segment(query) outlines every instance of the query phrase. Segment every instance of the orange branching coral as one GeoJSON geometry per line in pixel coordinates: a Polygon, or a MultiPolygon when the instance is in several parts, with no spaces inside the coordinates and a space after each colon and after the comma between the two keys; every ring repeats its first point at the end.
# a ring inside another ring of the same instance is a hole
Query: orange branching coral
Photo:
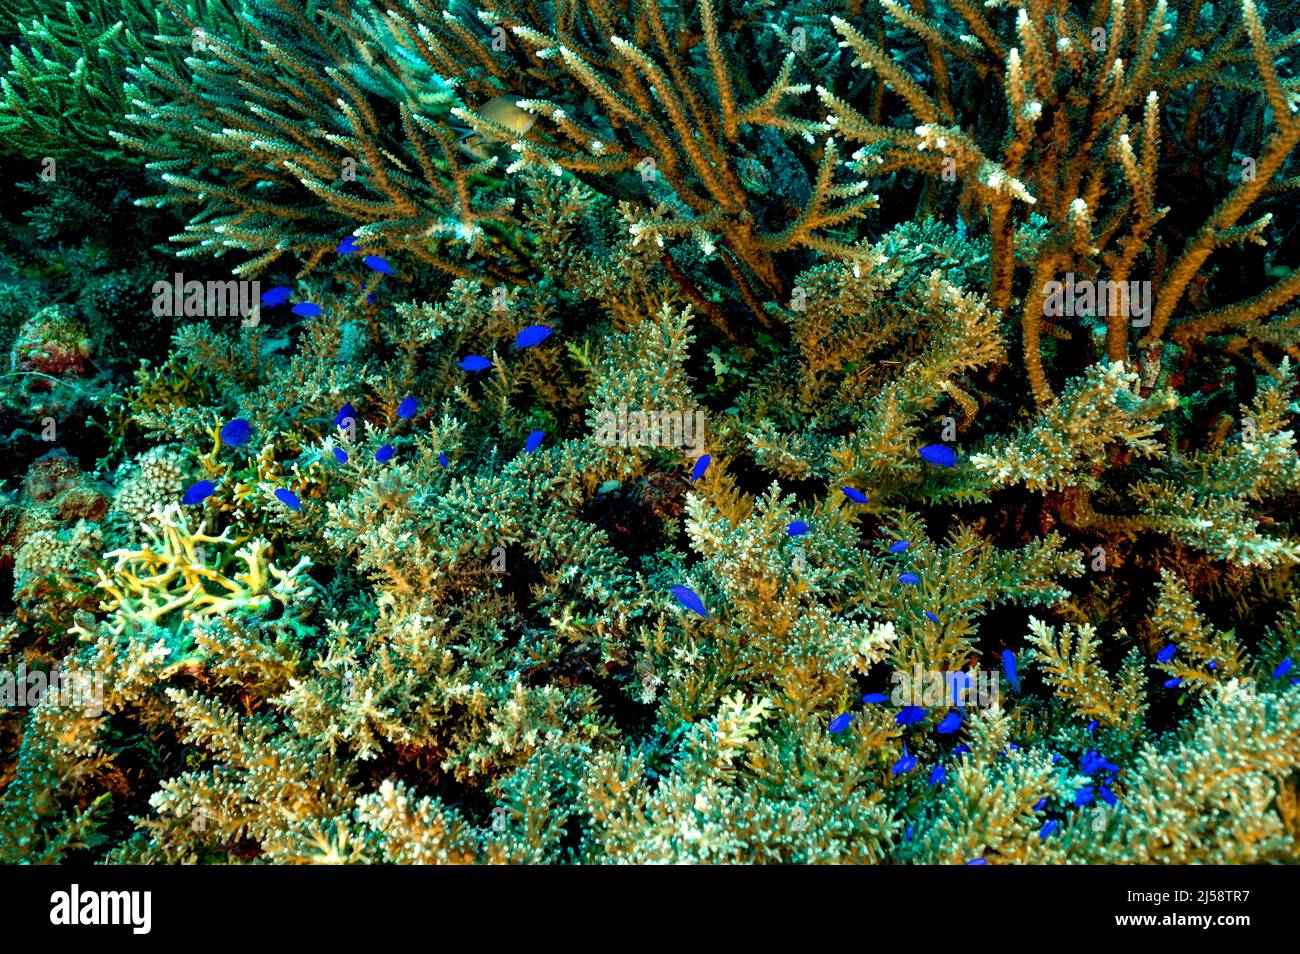
{"type": "Polygon", "coordinates": [[[1277,179],[1300,140],[1299,92],[1294,81],[1280,80],[1274,60],[1294,39],[1269,42],[1253,0],[1213,8],[1199,0],[1159,0],[1154,4],[1107,0],[1082,10],[1059,4],[997,0],[980,8],[959,2],[951,7],[969,34],[957,34],[952,18],[883,0],[882,9],[932,54],[966,64],[972,82],[1001,84],[1004,124],[961,106],[973,98],[953,89],[947,74],[935,73],[934,93],[927,92],[852,22],[833,20],[844,44],[902,100],[919,123],[912,132],[870,121],[827,88],[818,89],[841,133],[864,146],[858,157],[863,173],[878,176],[906,167],[963,184],[963,201],[986,218],[990,243],[989,294],[991,305],[1019,311],[1026,369],[1035,397],[1043,404],[1054,394],[1044,366],[1042,336],[1051,327],[1050,288],[1067,277],[1108,282],[1105,353],[1111,361],[1129,360],[1136,346],[1148,358],[1147,382],[1159,372],[1159,343],[1172,323],[1174,340],[1182,341],[1257,319],[1300,294],[1300,279],[1293,273],[1250,300],[1185,316],[1188,286],[1215,249],[1244,242],[1262,242],[1271,217],[1267,212],[1243,223],[1260,199],[1299,187],[1300,181],[1277,179]],[[1236,100],[1244,92],[1264,94],[1270,113],[1256,154],[1244,157],[1239,183],[1180,249],[1157,229],[1175,196],[1158,173],[1167,104],[1178,96],[1180,147],[1196,155],[1205,115],[1214,100],[1236,100]],[[1133,301],[1131,281],[1140,278],[1154,286],[1153,301],[1133,301]],[[1014,14],[1014,42],[1001,42],[995,18],[1014,14]],[[1032,243],[1017,239],[1017,223],[1027,223],[1037,234],[1032,243]],[[1017,273],[1028,277],[1021,293],[1017,273]]]}

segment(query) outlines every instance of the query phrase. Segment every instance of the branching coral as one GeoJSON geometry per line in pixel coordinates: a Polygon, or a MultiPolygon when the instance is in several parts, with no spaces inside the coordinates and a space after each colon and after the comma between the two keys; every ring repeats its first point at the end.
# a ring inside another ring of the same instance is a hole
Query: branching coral
{"type": "Polygon", "coordinates": [[[98,588],[108,594],[100,608],[110,615],[109,630],[120,636],[137,628],[171,628],[207,617],[262,612],[276,602],[296,612],[309,593],[304,571],[312,564],[305,556],[287,571],[269,561],[271,544],[256,539],[235,550],[229,527],[216,536],[192,528],[178,506],[173,503],[156,515],[158,527],[146,526],[147,541],[141,548],[113,550],[103,556],[113,564],[108,572],[100,568],[98,588]]]}
{"type": "Polygon", "coordinates": [[[11,68],[0,109],[3,150],[35,172],[48,154],[61,171],[24,186],[0,236],[0,332],[12,357],[0,409],[0,507],[0,665],[75,668],[103,679],[97,712],[56,693],[0,723],[0,858],[9,861],[361,863],[1293,863],[1297,856],[1300,628],[1295,279],[1296,97],[1294,7],[1184,0],[695,2],[225,1],[149,8],[104,2],[60,12],[5,5],[11,68]],[[182,271],[251,283],[257,314],[159,314],[140,290],[182,271]],[[113,242],[114,217],[130,201],[149,209],[113,242]]]}
{"type": "Polygon", "coordinates": [[[1105,353],[1111,361],[1128,360],[1134,343],[1159,367],[1159,344],[1176,315],[1177,340],[1253,321],[1300,293],[1293,275],[1252,299],[1199,315],[1185,314],[1191,282],[1214,250],[1246,241],[1263,243],[1272,215],[1258,210],[1299,184],[1285,174],[1300,138],[1296,78],[1280,79],[1274,63],[1295,37],[1270,40],[1253,1],[1213,6],[1199,2],[1101,3],[1075,9],[1039,3],[997,2],[986,12],[964,3],[918,10],[886,0],[880,6],[934,60],[958,63],[969,84],[996,78],[1006,99],[1003,110],[977,110],[971,89],[960,90],[949,71],[936,71],[931,94],[851,22],[838,18],[833,25],[862,68],[873,70],[920,123],[910,132],[866,118],[825,87],[818,90],[840,133],[863,146],[857,160],[870,176],[910,167],[963,185],[963,202],[981,209],[988,224],[990,304],[1009,309],[1017,295],[1027,375],[1040,404],[1053,396],[1043,362],[1044,301],[1049,284],[1070,275],[1112,282],[1119,298],[1106,313],[1105,353]],[[1262,96],[1270,118],[1261,111],[1234,187],[1181,248],[1160,239],[1158,226],[1171,210],[1161,202],[1161,111],[1174,108],[1182,153],[1200,165],[1200,141],[1219,114],[1232,115],[1243,93],[1262,96]],[[1029,257],[1016,248],[1015,222],[1031,212],[1048,231],[1029,257]],[[1155,286],[1154,302],[1136,319],[1128,282],[1140,275],[1155,286]],[[1014,35],[995,24],[1014,13],[1014,35]],[[1029,280],[1018,297],[1016,274],[1023,269],[1029,280]],[[1139,342],[1129,326],[1146,329],[1139,342]]]}

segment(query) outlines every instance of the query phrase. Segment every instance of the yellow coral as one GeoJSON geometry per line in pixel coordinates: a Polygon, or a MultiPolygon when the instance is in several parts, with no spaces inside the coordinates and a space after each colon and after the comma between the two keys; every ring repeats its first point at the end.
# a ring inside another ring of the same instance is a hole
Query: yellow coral
{"type": "MultiPolygon", "coordinates": [[[[191,528],[179,505],[172,504],[155,513],[156,526],[144,526],[149,541],[139,549],[117,549],[104,555],[115,562],[111,575],[98,568],[98,587],[110,595],[100,608],[112,614],[111,631],[120,635],[135,627],[149,625],[171,626],[195,619],[242,611],[256,613],[268,609],[273,599],[285,604],[296,603],[306,594],[304,573],[313,563],[304,556],[290,570],[282,570],[270,562],[271,544],[256,538],[230,554],[229,548],[238,542],[229,536],[229,527],[216,536],[191,528]],[[225,565],[232,559],[242,562],[243,569],[232,573],[225,565]]],[[[74,630],[87,637],[91,633],[79,624],[74,630]]]]}

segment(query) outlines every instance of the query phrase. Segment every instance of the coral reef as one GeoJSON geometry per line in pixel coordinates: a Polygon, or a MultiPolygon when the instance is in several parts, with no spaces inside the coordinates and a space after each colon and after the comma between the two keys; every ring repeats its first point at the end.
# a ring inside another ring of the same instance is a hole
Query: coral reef
{"type": "Polygon", "coordinates": [[[0,218],[0,670],[87,672],[101,688],[93,707],[64,689],[0,712],[0,863],[1296,863],[1300,858],[1300,477],[1296,440],[1300,252],[1300,10],[1290,0],[839,0],[667,2],[463,0],[101,0],[60,6],[1,0],[0,157],[14,182],[0,218]]]}

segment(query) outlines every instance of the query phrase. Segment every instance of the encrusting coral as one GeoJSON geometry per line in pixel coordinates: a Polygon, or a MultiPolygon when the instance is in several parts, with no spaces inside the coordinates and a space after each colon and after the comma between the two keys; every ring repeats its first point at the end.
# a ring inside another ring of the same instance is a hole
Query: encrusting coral
{"type": "Polygon", "coordinates": [[[0,487],[0,666],[91,672],[103,685],[94,710],[59,694],[0,716],[0,860],[221,863],[1293,863],[1300,858],[1300,467],[1296,451],[1300,104],[1295,3],[1252,0],[842,0],[664,2],[102,0],[63,8],[0,0],[9,67],[0,98],[0,150],[30,174],[0,230],[0,346],[13,357],[0,389],[0,487]],[[256,293],[255,310],[170,309],[151,289],[190,281],[256,293]]]}

